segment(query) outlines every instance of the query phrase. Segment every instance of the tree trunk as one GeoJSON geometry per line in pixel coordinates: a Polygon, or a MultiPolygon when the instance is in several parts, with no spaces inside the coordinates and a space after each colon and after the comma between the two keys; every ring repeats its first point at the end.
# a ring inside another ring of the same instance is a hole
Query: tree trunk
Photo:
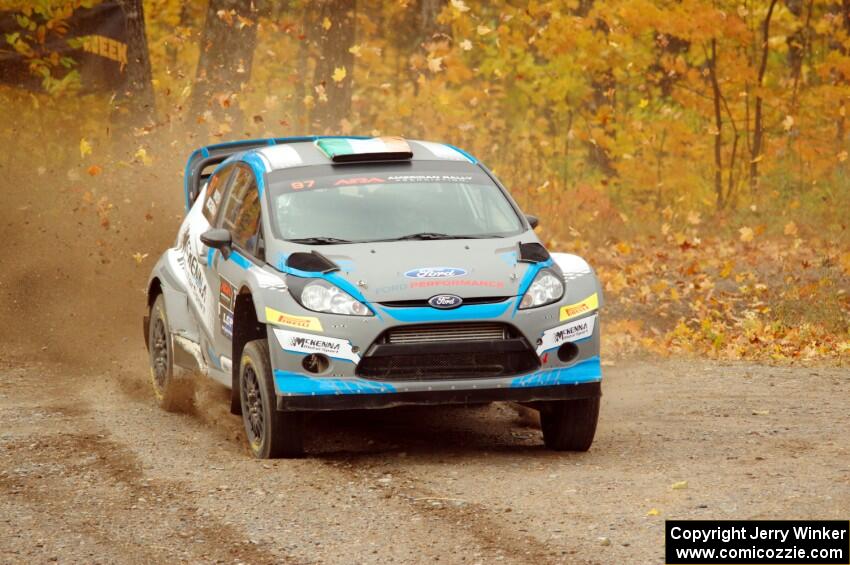
{"type": "Polygon", "coordinates": [[[317,11],[315,38],[318,58],[315,69],[314,84],[318,89],[316,97],[316,108],[313,114],[313,123],[319,133],[339,133],[341,120],[350,118],[354,63],[354,56],[349,49],[354,45],[355,35],[356,0],[316,0],[313,4],[313,9],[317,11]],[[323,93],[327,100],[323,100],[323,93]]]}
{"type": "Polygon", "coordinates": [[[112,119],[117,132],[124,131],[127,126],[153,123],[156,119],[156,111],[149,51],[145,30],[145,21],[142,0],[120,0],[120,5],[125,15],[127,38],[127,77],[125,87],[117,93],[112,110],[112,119]]]}
{"type": "Polygon", "coordinates": [[[771,0],[765,19],[762,25],[763,30],[762,43],[762,53],[757,78],[754,110],[753,137],[749,175],[750,183],[750,189],[754,191],[758,184],[758,164],[761,158],[764,136],[764,131],[762,111],[763,101],[760,91],[765,74],[769,52],[769,35],[771,19],[777,0],[771,0]]]}
{"type": "Polygon", "coordinates": [[[712,98],[715,122],[714,157],[714,183],[718,210],[722,210],[725,204],[722,180],[722,125],[721,102],[721,94],[717,74],[717,62],[716,39],[711,39],[711,56],[708,62],[709,75],[712,89],[712,98]]]}
{"type": "Polygon", "coordinates": [[[200,46],[200,53],[190,107],[191,115],[197,119],[209,110],[216,122],[229,122],[231,130],[241,132],[243,125],[243,117],[237,99],[243,85],[250,77],[257,37],[256,13],[252,3],[239,0],[209,0],[200,46]]]}

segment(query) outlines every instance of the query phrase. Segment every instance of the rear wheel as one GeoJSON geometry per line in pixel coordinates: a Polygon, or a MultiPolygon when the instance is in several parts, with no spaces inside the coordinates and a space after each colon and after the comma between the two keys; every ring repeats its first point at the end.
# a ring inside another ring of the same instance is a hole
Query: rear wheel
{"type": "Polygon", "coordinates": [[[600,397],[555,401],[546,403],[540,410],[540,417],[545,446],[550,449],[558,451],[587,451],[591,446],[594,438],[597,425],[600,403],[600,397]]]}
{"type": "Polygon", "coordinates": [[[242,416],[250,449],[254,456],[261,459],[285,457],[297,457],[303,454],[303,414],[299,412],[285,412],[277,410],[275,392],[267,339],[258,339],[246,344],[241,357],[239,383],[242,416]]]}
{"type": "Polygon", "coordinates": [[[161,293],[155,300],[150,313],[149,340],[149,357],[152,388],[158,404],[167,411],[185,411],[191,406],[193,395],[192,380],[185,378],[176,378],[173,362],[173,348],[165,305],[164,297],[161,293]]]}

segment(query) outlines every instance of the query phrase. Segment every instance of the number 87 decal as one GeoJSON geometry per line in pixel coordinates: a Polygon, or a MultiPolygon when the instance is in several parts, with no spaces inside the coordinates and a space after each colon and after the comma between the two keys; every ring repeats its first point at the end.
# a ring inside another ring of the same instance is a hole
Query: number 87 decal
{"type": "Polygon", "coordinates": [[[315,180],[308,180],[304,181],[296,181],[292,182],[290,186],[294,190],[300,190],[306,188],[312,188],[315,184],[315,180]]]}

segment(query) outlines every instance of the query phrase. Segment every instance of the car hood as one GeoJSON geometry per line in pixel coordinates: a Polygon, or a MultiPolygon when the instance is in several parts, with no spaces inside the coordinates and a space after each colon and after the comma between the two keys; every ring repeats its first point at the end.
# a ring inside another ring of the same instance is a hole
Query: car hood
{"type": "Polygon", "coordinates": [[[292,245],[278,255],[279,268],[285,264],[285,257],[291,253],[317,251],[340,267],[338,274],[355,285],[368,301],[381,302],[423,300],[439,294],[453,294],[464,298],[516,296],[522,279],[530,264],[517,261],[518,243],[539,242],[530,232],[509,238],[380,242],[359,244],[316,246],[292,245]]]}

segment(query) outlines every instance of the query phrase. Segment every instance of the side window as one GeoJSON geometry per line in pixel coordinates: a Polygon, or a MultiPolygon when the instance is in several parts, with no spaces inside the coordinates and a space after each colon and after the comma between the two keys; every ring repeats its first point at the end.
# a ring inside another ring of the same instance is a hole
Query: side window
{"type": "Polygon", "coordinates": [[[211,225],[214,223],[216,216],[222,200],[227,183],[233,168],[230,164],[211,177],[207,184],[205,200],[203,211],[204,215],[211,225]]]}
{"type": "Polygon", "coordinates": [[[234,244],[253,254],[256,247],[260,223],[260,217],[261,205],[256,182],[253,172],[245,167],[239,166],[235,170],[231,187],[224,211],[223,226],[231,232],[234,244]]]}

